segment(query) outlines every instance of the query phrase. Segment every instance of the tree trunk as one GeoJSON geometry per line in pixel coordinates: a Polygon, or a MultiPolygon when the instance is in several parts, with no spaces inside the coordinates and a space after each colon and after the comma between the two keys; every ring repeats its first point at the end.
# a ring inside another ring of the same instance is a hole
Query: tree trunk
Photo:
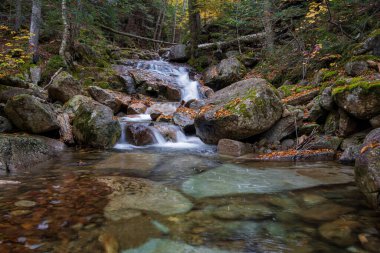
{"type": "Polygon", "coordinates": [[[62,19],[64,28],[62,38],[59,54],[66,64],[68,67],[69,63],[68,58],[66,55],[67,48],[69,37],[70,39],[70,26],[68,20],[67,9],[66,0],[62,0],[62,19]]]}
{"type": "Polygon", "coordinates": [[[264,3],[264,11],[263,20],[265,32],[265,45],[267,50],[270,54],[273,53],[274,47],[274,43],[275,37],[273,29],[273,19],[272,4],[272,0],[265,0],[264,3]]]}
{"type": "Polygon", "coordinates": [[[15,13],[16,11],[15,16],[15,30],[18,31],[19,31],[21,27],[22,11],[21,13],[22,0],[16,0],[15,13]]]}
{"type": "Polygon", "coordinates": [[[37,63],[39,56],[38,56],[39,36],[41,21],[41,0],[33,0],[32,3],[32,11],[30,27],[30,37],[29,41],[30,51],[32,53],[33,57],[33,63],[37,63]]]}
{"type": "Polygon", "coordinates": [[[175,4],[174,17],[173,23],[172,34],[172,42],[175,43],[176,38],[176,34],[177,18],[177,12],[178,4],[178,0],[176,0],[175,4]]]}
{"type": "Polygon", "coordinates": [[[198,47],[199,50],[206,50],[223,49],[236,45],[236,43],[244,44],[245,43],[259,42],[263,40],[266,36],[264,32],[260,33],[242,36],[232,40],[215,42],[216,43],[211,43],[199,44],[198,47]]]}
{"type": "Polygon", "coordinates": [[[189,13],[190,33],[191,33],[190,46],[190,54],[192,58],[193,58],[197,56],[197,51],[201,26],[201,22],[199,9],[198,4],[198,0],[189,0],[189,9],[188,7],[189,13]]]}

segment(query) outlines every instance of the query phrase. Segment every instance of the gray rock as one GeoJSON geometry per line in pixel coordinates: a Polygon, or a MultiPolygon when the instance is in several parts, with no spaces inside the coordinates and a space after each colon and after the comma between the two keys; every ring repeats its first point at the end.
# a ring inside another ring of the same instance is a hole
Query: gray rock
{"type": "Polygon", "coordinates": [[[169,61],[178,62],[186,62],[189,58],[189,57],[186,51],[186,45],[182,44],[178,44],[180,45],[175,45],[170,48],[169,55],[169,61]]]}
{"type": "Polygon", "coordinates": [[[59,125],[57,120],[57,116],[52,106],[46,102],[31,95],[23,94],[14,97],[8,101],[5,107],[5,112],[10,120],[15,126],[21,130],[26,131],[32,133],[43,133],[59,129],[59,125]]]}
{"type": "Polygon", "coordinates": [[[15,96],[23,94],[27,94],[32,95],[36,97],[38,97],[42,99],[47,99],[47,96],[40,91],[40,90],[33,88],[24,88],[14,87],[2,85],[0,83],[0,103],[5,103],[10,99],[15,96]]]}
{"type": "Polygon", "coordinates": [[[343,150],[345,150],[351,146],[354,146],[361,145],[364,141],[369,132],[367,131],[363,131],[354,134],[344,139],[341,144],[340,148],[343,150]]]}
{"type": "Polygon", "coordinates": [[[358,125],[357,120],[351,117],[345,111],[341,109],[339,109],[339,117],[338,130],[337,132],[338,136],[343,137],[347,136],[356,132],[358,125]]]}
{"type": "Polygon", "coordinates": [[[72,119],[73,119],[78,111],[78,108],[83,104],[92,103],[95,101],[91,98],[86,96],[80,95],[76,95],[64,104],[63,108],[64,112],[68,114],[71,120],[72,119]]]}
{"type": "Polygon", "coordinates": [[[90,86],[89,88],[88,86],[88,91],[92,98],[96,101],[106,106],[110,107],[113,111],[115,113],[116,113],[120,110],[122,102],[110,91],[101,88],[96,86],[90,86]]]}
{"type": "MultiPolygon", "coordinates": [[[[209,248],[198,246],[199,247],[189,245],[181,242],[177,242],[166,239],[151,239],[141,246],[137,248],[122,251],[122,253],[138,253],[142,252],[147,253],[156,253],[160,252],[167,253],[223,253],[232,253],[232,252],[216,249],[209,248]]],[[[239,252],[234,252],[237,253],[239,252]]]]}
{"type": "Polygon", "coordinates": [[[309,111],[309,116],[308,114],[307,120],[311,122],[315,122],[319,120],[320,118],[325,117],[327,113],[320,103],[321,99],[321,96],[317,96],[309,103],[311,103],[311,107],[309,111]]]}
{"type": "Polygon", "coordinates": [[[358,86],[354,88],[350,89],[345,89],[335,94],[334,98],[338,106],[346,111],[353,116],[359,119],[368,120],[380,114],[380,87],[375,85],[376,86],[372,86],[368,89],[364,87],[358,86]]]}
{"type": "Polygon", "coordinates": [[[82,93],[81,86],[78,80],[77,80],[67,72],[62,72],[56,76],[51,84],[48,88],[49,97],[53,100],[55,101],[59,101],[63,103],[67,102],[68,100],[77,95],[81,95],[82,93]]]}
{"type": "Polygon", "coordinates": [[[337,111],[333,111],[331,112],[330,112],[326,119],[324,127],[324,132],[327,134],[332,135],[337,133],[339,128],[339,116],[340,116],[338,112],[337,111]]]}
{"type": "Polygon", "coordinates": [[[7,76],[0,78],[0,85],[15,87],[27,89],[29,89],[31,85],[26,81],[17,76],[7,75],[7,76]]]}
{"type": "Polygon", "coordinates": [[[271,209],[264,205],[260,204],[253,204],[239,205],[233,204],[231,205],[227,205],[219,207],[212,212],[213,216],[220,219],[227,220],[261,220],[270,218],[274,217],[274,213],[271,209]]]}
{"type": "Polygon", "coordinates": [[[23,135],[19,136],[15,135],[0,134],[0,170],[5,170],[13,172],[19,170],[28,169],[35,165],[50,159],[56,156],[65,149],[65,145],[57,140],[39,136],[23,135]]]}
{"type": "Polygon", "coordinates": [[[110,108],[99,103],[95,101],[90,101],[87,103],[81,103],[78,108],[75,114],[73,121],[73,134],[76,141],[80,144],[93,147],[104,148],[110,148],[119,140],[121,133],[121,128],[119,122],[113,118],[113,112],[110,108]]]}
{"type": "Polygon", "coordinates": [[[127,110],[127,114],[131,115],[136,114],[144,114],[146,112],[147,108],[148,107],[144,104],[140,102],[138,103],[133,103],[129,105],[127,110]]]}
{"type": "Polygon", "coordinates": [[[356,160],[359,156],[360,155],[360,151],[362,147],[361,145],[355,145],[347,147],[342,154],[339,159],[339,162],[343,164],[354,164],[356,160]]]}
{"type": "Polygon", "coordinates": [[[37,85],[40,82],[41,78],[41,68],[39,66],[35,66],[30,68],[30,78],[33,84],[37,85]]]}
{"type": "Polygon", "coordinates": [[[264,134],[264,138],[266,138],[269,143],[276,143],[280,141],[284,138],[290,135],[295,132],[298,127],[302,125],[302,121],[304,116],[303,110],[302,109],[290,106],[287,106],[287,110],[289,111],[289,115],[280,119],[271,129],[264,134]]]}
{"type": "Polygon", "coordinates": [[[370,118],[370,123],[373,128],[379,128],[380,126],[380,115],[378,115],[376,116],[371,119],[370,118]]]}
{"type": "Polygon", "coordinates": [[[302,94],[298,96],[292,97],[290,99],[286,98],[286,104],[295,106],[298,105],[304,105],[308,103],[315,98],[315,97],[319,95],[319,90],[313,89],[307,92],[302,94]]]}
{"type": "Polygon", "coordinates": [[[195,128],[194,124],[196,112],[195,110],[189,108],[183,109],[179,108],[173,115],[173,123],[181,127],[184,131],[185,132],[190,134],[195,133],[195,128]]]}
{"type": "Polygon", "coordinates": [[[195,119],[196,134],[205,142],[212,144],[217,144],[220,139],[227,138],[235,140],[239,140],[254,136],[270,129],[280,118],[283,111],[283,107],[277,93],[276,89],[264,80],[254,78],[235,83],[215,93],[213,97],[206,101],[207,105],[200,110],[195,119]]]}
{"type": "Polygon", "coordinates": [[[334,109],[334,100],[332,94],[332,87],[327,87],[322,91],[319,102],[320,102],[321,107],[326,110],[330,111],[334,109]]]}
{"type": "Polygon", "coordinates": [[[228,139],[222,139],[220,140],[219,140],[217,148],[219,154],[222,155],[233,156],[238,157],[243,155],[250,151],[247,145],[246,144],[241,142],[228,139]]]}
{"type": "Polygon", "coordinates": [[[238,59],[234,57],[230,57],[221,61],[219,64],[211,66],[203,73],[203,77],[206,85],[210,87],[215,90],[219,90],[241,79],[246,71],[244,66],[238,59]]]}
{"type": "Polygon", "coordinates": [[[365,61],[356,61],[354,62],[350,62],[346,63],[345,68],[346,73],[350,76],[358,76],[364,74],[368,69],[368,63],[365,61]]]}
{"type": "Polygon", "coordinates": [[[136,214],[136,211],[142,211],[155,212],[164,215],[173,215],[187,212],[192,209],[193,204],[181,194],[162,185],[145,179],[122,177],[104,177],[102,178],[98,178],[98,181],[103,183],[112,189],[112,193],[109,197],[110,200],[104,210],[105,217],[114,221],[131,218],[136,214]]]}
{"type": "Polygon", "coordinates": [[[141,146],[148,145],[156,143],[156,138],[155,140],[154,134],[151,128],[145,124],[127,124],[126,127],[125,131],[126,135],[125,136],[128,143],[138,146],[141,146]]]}
{"type": "Polygon", "coordinates": [[[1,116],[0,117],[0,133],[2,133],[11,132],[13,129],[11,122],[6,118],[1,116]]]}
{"type": "Polygon", "coordinates": [[[339,137],[335,136],[327,135],[317,135],[307,146],[308,149],[314,150],[323,149],[327,149],[338,150],[339,147],[342,142],[343,139],[339,137]]]}

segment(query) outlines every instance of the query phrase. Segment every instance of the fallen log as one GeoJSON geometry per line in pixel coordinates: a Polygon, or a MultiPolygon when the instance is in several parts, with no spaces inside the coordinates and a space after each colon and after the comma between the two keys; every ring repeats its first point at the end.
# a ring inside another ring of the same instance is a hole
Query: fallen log
{"type": "Polygon", "coordinates": [[[121,35],[130,37],[147,41],[155,42],[156,43],[172,45],[177,45],[177,43],[175,43],[163,41],[158,40],[145,37],[144,37],[137,35],[129,33],[118,31],[114,29],[100,24],[99,26],[104,29],[113,33],[121,35]]]}
{"type": "Polygon", "coordinates": [[[227,41],[223,41],[211,43],[200,44],[198,45],[198,49],[202,50],[219,49],[223,49],[231,46],[239,42],[242,43],[250,43],[255,41],[259,41],[265,38],[265,32],[260,32],[262,33],[258,33],[249,35],[242,36],[232,40],[227,41]]]}

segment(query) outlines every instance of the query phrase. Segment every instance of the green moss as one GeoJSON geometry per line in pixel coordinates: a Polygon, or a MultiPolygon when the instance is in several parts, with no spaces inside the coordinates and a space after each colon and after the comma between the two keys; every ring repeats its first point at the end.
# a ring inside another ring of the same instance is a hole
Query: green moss
{"type": "Polygon", "coordinates": [[[98,82],[96,83],[95,84],[95,85],[100,87],[101,88],[106,89],[110,89],[110,86],[108,82],[98,82]]]}
{"type": "Polygon", "coordinates": [[[370,33],[368,37],[371,38],[375,37],[379,35],[380,35],[380,29],[376,29],[370,33]]]}
{"type": "Polygon", "coordinates": [[[326,81],[330,80],[334,77],[337,76],[338,72],[338,71],[335,70],[331,71],[328,70],[328,71],[323,72],[322,79],[322,81],[326,81]]]}
{"type": "Polygon", "coordinates": [[[367,60],[376,61],[380,61],[380,57],[372,55],[357,55],[359,56],[355,56],[350,59],[350,61],[369,61],[367,60]]]}
{"type": "Polygon", "coordinates": [[[355,81],[351,80],[351,81],[348,85],[337,87],[333,89],[332,94],[334,96],[338,94],[346,91],[350,91],[355,89],[360,88],[365,91],[370,91],[375,88],[380,88],[380,81],[365,81],[361,80],[359,81],[355,81]]]}
{"type": "Polygon", "coordinates": [[[288,97],[288,96],[292,95],[293,91],[295,87],[295,85],[283,85],[278,88],[284,95],[284,97],[288,97]]]}
{"type": "Polygon", "coordinates": [[[255,89],[250,89],[246,94],[244,97],[232,100],[224,106],[224,108],[234,114],[246,117],[247,118],[251,117],[251,111],[246,107],[248,107],[247,103],[252,103],[258,106],[259,107],[264,107],[266,103],[264,99],[258,96],[257,97],[257,93],[255,89]]]}

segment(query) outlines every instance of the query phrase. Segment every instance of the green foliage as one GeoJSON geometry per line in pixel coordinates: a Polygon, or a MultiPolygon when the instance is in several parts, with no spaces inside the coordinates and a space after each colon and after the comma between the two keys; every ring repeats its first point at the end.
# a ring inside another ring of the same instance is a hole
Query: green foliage
{"type": "Polygon", "coordinates": [[[62,67],[63,68],[66,66],[62,58],[58,55],[53,55],[55,56],[50,57],[43,70],[41,78],[43,83],[48,83],[52,75],[62,67]]]}
{"type": "Polygon", "coordinates": [[[323,82],[331,80],[332,78],[338,75],[338,71],[334,70],[326,70],[328,71],[324,71],[322,76],[322,80],[323,82]]]}
{"type": "Polygon", "coordinates": [[[379,80],[375,81],[360,80],[356,80],[352,79],[347,85],[334,88],[332,92],[333,97],[334,96],[340,93],[347,91],[350,91],[359,88],[365,91],[369,92],[373,89],[376,88],[380,88],[380,82],[379,80]]]}

